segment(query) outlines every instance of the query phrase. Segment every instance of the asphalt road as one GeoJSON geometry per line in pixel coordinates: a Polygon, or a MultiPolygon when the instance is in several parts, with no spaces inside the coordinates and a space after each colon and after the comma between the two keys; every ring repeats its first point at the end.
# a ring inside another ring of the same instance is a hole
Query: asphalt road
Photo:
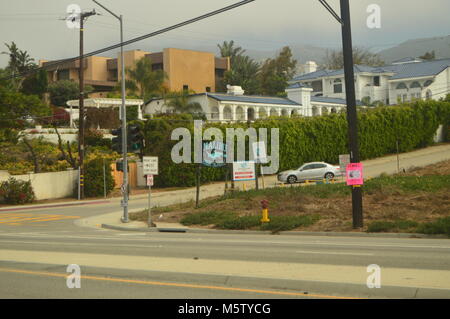
{"type": "MultiPolygon", "coordinates": [[[[278,235],[165,233],[123,232],[90,227],[80,227],[79,220],[120,210],[119,199],[107,199],[88,204],[74,206],[18,208],[0,211],[0,298],[263,298],[333,298],[337,297],[450,298],[450,241],[445,239],[306,236],[278,235]],[[69,264],[78,264],[81,270],[81,288],[68,288],[66,282],[69,274],[66,269],[69,264]],[[367,267],[373,264],[379,265],[381,288],[368,288],[366,283],[369,274],[367,267]]],[[[154,194],[155,205],[163,205],[188,199],[192,194],[190,189],[177,192],[154,194]]],[[[435,162],[449,154],[449,146],[441,152],[421,153],[415,157],[410,155],[403,156],[413,162],[419,158],[427,162],[435,162]]],[[[130,210],[146,207],[147,199],[143,197],[130,200],[130,210]]],[[[224,188],[219,185],[203,191],[205,197],[224,188]]],[[[388,165],[382,166],[376,172],[393,164],[391,160],[388,165]]],[[[372,167],[381,164],[378,160],[372,167]]]]}

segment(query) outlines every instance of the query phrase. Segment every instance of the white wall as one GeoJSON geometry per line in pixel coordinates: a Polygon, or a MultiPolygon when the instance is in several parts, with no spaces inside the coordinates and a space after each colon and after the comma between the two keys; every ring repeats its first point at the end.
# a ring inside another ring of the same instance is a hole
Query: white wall
{"type": "Polygon", "coordinates": [[[75,193],[77,189],[78,174],[78,170],[66,170],[68,171],[55,172],[39,173],[35,174],[11,175],[7,172],[1,170],[0,178],[0,182],[8,180],[10,176],[17,180],[28,181],[30,180],[37,200],[51,199],[55,199],[68,197],[72,197],[75,193]]]}

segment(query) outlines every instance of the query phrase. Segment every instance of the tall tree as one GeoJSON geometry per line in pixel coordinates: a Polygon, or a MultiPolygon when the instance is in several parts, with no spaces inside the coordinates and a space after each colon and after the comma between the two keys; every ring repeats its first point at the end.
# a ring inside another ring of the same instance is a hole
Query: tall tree
{"type": "Polygon", "coordinates": [[[22,85],[20,91],[25,94],[31,95],[33,94],[39,96],[42,100],[44,93],[46,93],[48,89],[48,79],[47,72],[42,69],[35,73],[34,73],[23,80],[22,85]]]}
{"type": "MultiPolygon", "coordinates": [[[[385,63],[377,53],[373,53],[366,49],[358,47],[353,48],[353,58],[354,64],[371,66],[375,67],[379,66],[383,66],[385,63]]],[[[332,51],[327,51],[326,56],[323,62],[320,66],[321,69],[336,70],[344,68],[343,54],[343,50],[330,50],[332,51]]]]}
{"type": "MultiPolygon", "coordinates": [[[[52,105],[59,106],[66,106],[66,102],[69,100],[79,99],[79,83],[74,81],[68,80],[62,80],[51,83],[48,87],[48,91],[50,94],[50,101],[52,105]]],[[[92,86],[86,85],[85,90],[86,95],[94,90],[93,89],[92,86]]]]}
{"type": "Polygon", "coordinates": [[[230,62],[233,66],[234,61],[236,57],[241,56],[245,53],[245,50],[240,47],[235,47],[235,44],[233,40],[229,41],[224,41],[222,45],[219,44],[217,45],[220,51],[221,57],[228,57],[230,58],[230,62]]]}
{"type": "Polygon", "coordinates": [[[246,94],[256,94],[259,90],[259,85],[258,76],[260,68],[260,64],[248,56],[239,55],[234,58],[234,61],[229,71],[225,72],[224,79],[224,85],[228,84],[233,85],[238,85],[242,87],[246,94]]]}
{"type": "Polygon", "coordinates": [[[128,90],[131,94],[137,94],[141,99],[146,100],[152,97],[159,96],[165,91],[164,83],[167,78],[167,74],[162,70],[153,70],[152,65],[152,60],[146,57],[142,57],[144,58],[139,59],[132,68],[128,68],[126,71],[128,77],[126,80],[126,86],[128,90]]]}
{"type": "Polygon", "coordinates": [[[429,52],[428,51],[423,55],[419,57],[420,59],[427,60],[435,60],[436,57],[434,49],[433,51],[429,52]]]}
{"type": "Polygon", "coordinates": [[[284,95],[288,82],[295,75],[297,62],[293,57],[292,52],[289,46],[285,46],[280,52],[278,56],[274,59],[268,59],[262,64],[260,75],[260,93],[264,95],[284,95]]]}
{"type": "MultiPolygon", "coordinates": [[[[11,44],[4,43],[8,50],[6,51],[0,52],[9,56],[8,66],[6,68],[10,75],[14,76],[21,73],[28,71],[36,67],[36,64],[34,63],[34,59],[30,57],[27,51],[20,50],[14,42],[11,42],[11,44]]],[[[14,85],[17,90],[20,86],[22,81],[13,80],[14,85]]]]}

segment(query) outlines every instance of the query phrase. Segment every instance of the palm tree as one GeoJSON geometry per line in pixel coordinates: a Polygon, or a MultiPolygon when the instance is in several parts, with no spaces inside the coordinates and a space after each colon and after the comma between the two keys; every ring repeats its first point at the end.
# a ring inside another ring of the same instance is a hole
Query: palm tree
{"type": "Polygon", "coordinates": [[[234,47],[234,41],[232,40],[228,42],[224,41],[222,45],[218,44],[218,47],[220,51],[221,57],[229,57],[231,65],[233,66],[234,61],[237,56],[242,56],[245,52],[245,50],[240,47],[234,47]]]}
{"type": "Polygon", "coordinates": [[[255,94],[258,90],[259,86],[258,79],[258,75],[260,71],[260,64],[248,56],[239,55],[235,57],[233,65],[230,71],[226,71],[224,78],[225,84],[238,85],[244,89],[247,94],[255,94]]]}
{"type": "MultiPolygon", "coordinates": [[[[8,52],[0,52],[9,56],[9,60],[7,69],[10,73],[13,76],[20,73],[25,72],[36,67],[36,65],[33,61],[35,60],[30,57],[27,51],[23,51],[18,49],[17,45],[13,41],[9,46],[6,42],[5,45],[8,49],[8,52]]],[[[17,85],[16,89],[20,86],[21,82],[18,83],[14,83],[14,87],[17,85]]]]}
{"type": "Polygon", "coordinates": [[[164,82],[167,78],[167,74],[162,70],[152,70],[152,62],[148,57],[143,57],[136,62],[133,68],[128,68],[126,72],[128,76],[128,79],[126,79],[126,86],[129,91],[134,94],[137,94],[141,99],[146,100],[152,97],[162,95],[165,89],[164,86],[164,82]]]}

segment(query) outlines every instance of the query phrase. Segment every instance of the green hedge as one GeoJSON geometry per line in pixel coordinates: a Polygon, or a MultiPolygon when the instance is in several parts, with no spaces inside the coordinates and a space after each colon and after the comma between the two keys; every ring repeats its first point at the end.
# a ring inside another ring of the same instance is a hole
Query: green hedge
{"type": "MultiPolygon", "coordinates": [[[[361,160],[373,158],[396,152],[396,142],[398,138],[400,151],[405,152],[433,144],[433,138],[439,125],[444,124],[448,132],[450,121],[450,102],[444,101],[420,101],[410,105],[380,107],[358,111],[358,129],[360,153],[361,160]]],[[[317,161],[323,161],[331,163],[338,163],[339,154],[348,154],[348,138],[346,114],[331,114],[317,117],[297,118],[283,118],[277,117],[256,121],[250,125],[256,129],[268,128],[268,149],[270,153],[270,128],[279,128],[280,162],[280,171],[300,167],[304,162],[317,161]]],[[[187,127],[191,133],[193,146],[193,124],[191,115],[170,114],[161,116],[141,123],[145,137],[145,155],[159,156],[159,174],[155,179],[155,185],[160,187],[181,186],[195,186],[195,164],[174,164],[171,159],[171,149],[179,141],[171,141],[170,137],[173,130],[179,127],[187,127]]],[[[202,182],[223,180],[225,175],[225,169],[202,167],[202,182]]],[[[225,124],[209,123],[203,127],[216,127],[222,130],[225,138],[225,128],[230,127],[247,129],[249,124],[245,123],[225,124]]]]}
{"type": "Polygon", "coordinates": [[[85,169],[84,186],[85,196],[92,197],[104,196],[104,172],[103,170],[105,165],[106,194],[108,195],[114,188],[115,184],[110,164],[110,161],[99,158],[95,158],[85,163],[85,169]]]}

